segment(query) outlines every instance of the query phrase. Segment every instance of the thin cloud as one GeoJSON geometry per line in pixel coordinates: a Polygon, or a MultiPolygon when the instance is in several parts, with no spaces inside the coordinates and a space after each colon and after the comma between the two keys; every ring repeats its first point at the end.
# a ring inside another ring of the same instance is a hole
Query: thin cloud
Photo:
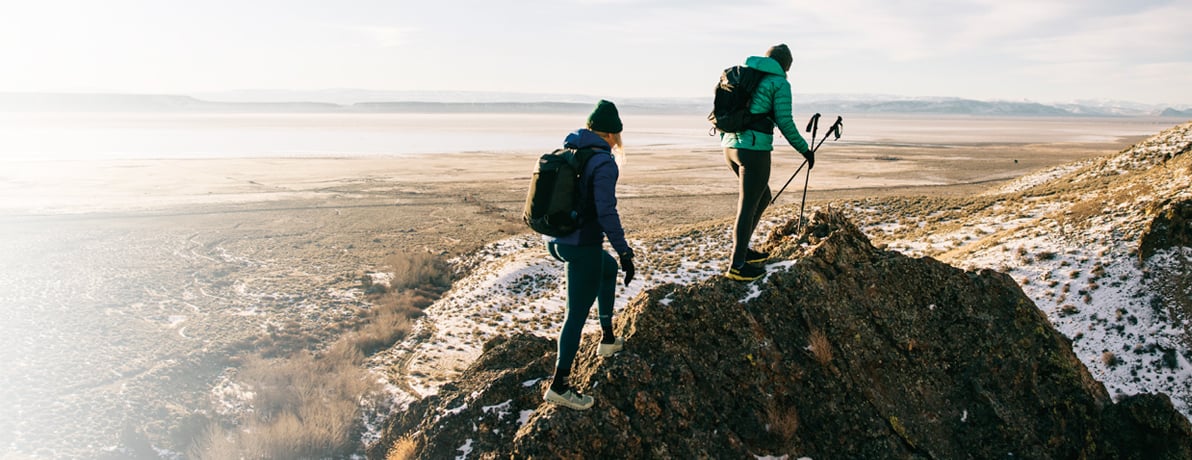
{"type": "Polygon", "coordinates": [[[1018,49],[1025,58],[1038,62],[1071,61],[1108,61],[1122,64],[1171,61],[1185,61],[1192,57],[1192,29],[1187,26],[1192,23],[1192,10],[1171,5],[1122,15],[1092,18],[1080,23],[1080,28],[1066,34],[1025,41],[1018,49]]]}
{"type": "Polygon", "coordinates": [[[406,27],[382,26],[367,26],[360,25],[356,26],[349,26],[347,29],[366,38],[374,44],[383,48],[391,48],[400,47],[409,44],[411,41],[410,37],[417,33],[418,29],[406,27]]]}
{"type": "Polygon", "coordinates": [[[1192,7],[1186,0],[963,0],[802,2],[795,0],[744,0],[734,3],[706,0],[530,0],[515,6],[475,0],[424,3],[416,7],[390,2],[372,2],[355,9],[299,2],[281,10],[262,4],[168,2],[144,4],[117,0],[117,6],[80,3],[69,9],[43,2],[24,2],[0,22],[0,57],[23,71],[0,76],[0,91],[85,86],[120,88],[127,91],[256,86],[311,87],[437,88],[464,91],[502,90],[639,95],[702,95],[720,70],[779,42],[791,45],[797,66],[790,79],[802,91],[1047,99],[1104,93],[1120,99],[1191,100],[1180,81],[1192,59],[1192,7]],[[445,56],[470,64],[472,73],[444,66],[408,73],[410,63],[434,61],[445,56]],[[581,64],[601,70],[560,75],[559,68],[581,64]],[[311,60],[333,63],[325,72],[309,69],[311,60]],[[1140,86],[1163,84],[1171,97],[1140,86]]]}
{"type": "Polygon", "coordinates": [[[962,3],[950,2],[929,2],[910,5],[875,2],[868,0],[839,0],[830,7],[791,6],[791,13],[808,18],[821,27],[821,37],[839,44],[851,52],[879,55],[895,62],[908,62],[941,58],[998,49],[1007,41],[1023,35],[1035,34],[1060,21],[1072,12],[1072,7],[1060,2],[1044,2],[982,1],[962,3]]]}

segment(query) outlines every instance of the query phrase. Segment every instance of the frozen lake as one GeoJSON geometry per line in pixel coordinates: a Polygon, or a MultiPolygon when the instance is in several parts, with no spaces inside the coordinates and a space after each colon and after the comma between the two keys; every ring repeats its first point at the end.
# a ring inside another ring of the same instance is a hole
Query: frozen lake
{"type": "MultiPolygon", "coordinates": [[[[395,155],[424,153],[542,151],[558,147],[564,134],[584,125],[585,114],[421,114],[399,113],[376,114],[62,113],[0,113],[0,161],[53,160],[395,155]]],[[[1159,118],[1029,117],[1007,118],[917,115],[845,115],[843,143],[927,143],[1106,142],[1118,137],[1152,134],[1172,125],[1176,120],[1159,118]]],[[[623,113],[626,146],[630,151],[653,148],[718,148],[718,138],[707,135],[710,125],[703,115],[638,115],[623,113]]],[[[824,114],[820,134],[826,131],[837,114],[824,114]]],[[[796,114],[796,121],[801,129],[811,114],[796,114]]]]}

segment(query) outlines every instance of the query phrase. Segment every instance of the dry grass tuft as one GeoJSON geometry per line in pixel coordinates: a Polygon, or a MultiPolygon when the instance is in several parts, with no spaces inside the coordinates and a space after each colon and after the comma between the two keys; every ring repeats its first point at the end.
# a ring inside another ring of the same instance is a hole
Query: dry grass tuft
{"type": "MultiPolygon", "coordinates": [[[[236,379],[252,391],[251,410],[237,415],[236,419],[214,424],[196,440],[190,457],[204,459],[249,458],[344,458],[356,453],[360,448],[359,434],[362,427],[362,403],[376,403],[381,393],[376,379],[363,365],[365,357],[388,347],[409,335],[416,317],[450,286],[451,276],[449,265],[429,253],[403,253],[388,257],[384,263],[395,271],[394,278],[388,287],[370,291],[373,308],[360,310],[360,319],[354,328],[320,351],[303,348],[280,359],[263,352],[243,358],[236,379]]],[[[410,453],[402,459],[412,456],[415,443],[410,440],[410,453]]]]}
{"type": "Polygon", "coordinates": [[[241,458],[242,453],[238,444],[239,440],[235,433],[231,433],[227,431],[217,423],[211,423],[203,434],[199,436],[198,440],[191,450],[189,458],[210,459],[228,459],[241,458]]]}
{"type": "Polygon", "coordinates": [[[383,264],[393,270],[393,278],[390,283],[390,290],[437,288],[444,289],[449,288],[451,281],[451,274],[449,265],[442,259],[432,254],[425,252],[400,252],[384,258],[383,264]]]}
{"type": "Polygon", "coordinates": [[[409,460],[415,457],[417,450],[417,442],[411,435],[406,435],[397,440],[386,454],[386,460],[409,460]]]}
{"type": "Polygon", "coordinates": [[[822,331],[817,329],[811,331],[810,340],[810,345],[812,353],[817,361],[822,365],[828,365],[832,359],[831,345],[827,337],[822,331]]]}
{"type": "Polygon", "coordinates": [[[1069,218],[1075,221],[1084,221],[1096,215],[1102,214],[1105,206],[1104,202],[1099,199],[1091,199],[1076,203],[1069,208],[1069,218]]]}
{"type": "Polygon", "coordinates": [[[348,455],[358,449],[354,434],[362,414],[359,402],[379,394],[375,378],[362,366],[363,354],[347,342],[339,341],[320,355],[304,350],[284,359],[249,358],[239,370],[239,379],[253,390],[252,413],[242,414],[236,432],[214,426],[198,444],[192,456],[196,458],[317,458],[348,455]]]}
{"type": "Polygon", "coordinates": [[[796,408],[793,406],[781,408],[776,405],[771,405],[767,410],[768,423],[770,432],[778,436],[784,444],[789,442],[793,439],[797,432],[799,427],[799,419],[796,408]]]}

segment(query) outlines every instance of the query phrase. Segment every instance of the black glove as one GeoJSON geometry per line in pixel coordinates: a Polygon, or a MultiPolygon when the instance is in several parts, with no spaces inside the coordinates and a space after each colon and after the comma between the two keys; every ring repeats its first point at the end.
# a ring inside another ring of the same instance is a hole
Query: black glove
{"type": "Polygon", "coordinates": [[[814,155],[814,151],[809,150],[805,153],[801,153],[806,160],[808,164],[808,170],[813,169],[815,161],[814,155]]]}
{"type": "Polygon", "coordinates": [[[633,255],[631,251],[627,253],[623,253],[619,255],[621,268],[625,273],[624,283],[627,287],[633,279],[635,274],[635,268],[633,262],[633,255]]]}

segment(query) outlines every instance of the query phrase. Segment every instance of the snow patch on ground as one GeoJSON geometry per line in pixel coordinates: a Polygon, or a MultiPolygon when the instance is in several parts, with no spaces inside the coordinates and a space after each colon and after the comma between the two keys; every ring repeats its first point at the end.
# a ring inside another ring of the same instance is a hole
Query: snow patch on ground
{"type": "MultiPolygon", "coordinates": [[[[882,221],[883,209],[854,206],[849,211],[860,217],[862,230],[890,248],[912,256],[931,256],[968,270],[993,269],[1009,274],[1061,332],[1072,340],[1074,352],[1114,397],[1131,394],[1163,392],[1169,395],[1177,409],[1192,419],[1192,369],[1185,328],[1190,318],[1175,318],[1155,293],[1151,274],[1174,269],[1182,262],[1179,249],[1153,257],[1144,265],[1138,260],[1137,245],[1152,216],[1141,211],[1149,205],[1167,199],[1174,201],[1192,198],[1192,184],[1186,174],[1161,172],[1154,181],[1144,176],[1111,191],[1094,187],[1092,193],[1060,199],[1042,197],[1006,200],[988,209],[988,216],[958,218],[955,222],[939,221],[936,216],[919,216],[919,225],[882,221]],[[941,231],[910,237],[905,229],[925,228],[929,225],[941,231]]],[[[1188,125],[1164,133],[1110,158],[1080,162],[1027,176],[987,195],[1014,193],[1055,180],[1070,184],[1151,169],[1190,147],[1192,133],[1188,125]]]]}
{"type": "MultiPolygon", "coordinates": [[[[468,275],[456,281],[450,291],[428,308],[406,340],[370,358],[370,367],[381,375],[405,362],[405,382],[416,394],[395,395],[396,399],[408,402],[438,392],[439,387],[452,380],[481,353],[484,343],[497,336],[524,332],[554,339],[560,331],[566,310],[564,264],[548,254],[545,238],[535,235],[520,235],[490,244],[473,254],[452,261],[454,266],[470,268],[468,275]]],[[[668,283],[689,284],[722,274],[728,263],[728,251],[731,244],[731,226],[723,225],[706,231],[647,240],[631,239],[629,244],[635,249],[638,273],[628,287],[622,284],[624,272],[619,272],[614,315],[621,313],[628,302],[644,290],[668,283]]],[[[786,218],[771,218],[760,223],[755,235],[755,242],[786,218]]],[[[594,305],[584,329],[585,334],[600,331],[594,305]]],[[[794,262],[788,261],[767,266],[769,273],[788,269],[794,262]]]]}
{"type": "Polygon", "coordinates": [[[985,193],[982,195],[997,195],[1014,193],[1029,189],[1046,183],[1069,174],[1089,164],[1093,160],[1084,160],[1086,161],[1077,162],[1059,166],[1030,174],[1022,177],[994,190],[985,193]]]}

